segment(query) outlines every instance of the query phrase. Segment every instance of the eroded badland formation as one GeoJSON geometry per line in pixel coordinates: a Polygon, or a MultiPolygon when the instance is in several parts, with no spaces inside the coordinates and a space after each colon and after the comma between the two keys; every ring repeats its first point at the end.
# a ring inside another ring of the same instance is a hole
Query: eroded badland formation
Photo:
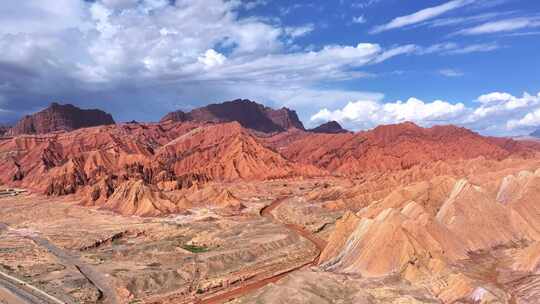
{"type": "Polygon", "coordinates": [[[111,116],[99,110],[84,111],[73,106],[53,104],[49,109],[24,118],[0,139],[0,263],[0,302],[12,303],[246,303],[532,303],[540,303],[540,143],[488,137],[454,126],[420,127],[412,123],[381,126],[369,131],[350,133],[334,122],[307,131],[292,109],[274,110],[247,100],[237,100],[185,112],[168,113],[159,123],[114,123],[111,116]]]}

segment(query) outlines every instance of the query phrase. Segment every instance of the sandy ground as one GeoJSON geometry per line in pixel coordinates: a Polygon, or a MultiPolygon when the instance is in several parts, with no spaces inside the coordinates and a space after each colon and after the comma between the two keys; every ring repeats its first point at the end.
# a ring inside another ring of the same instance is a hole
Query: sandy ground
{"type": "Polygon", "coordinates": [[[312,234],[298,225],[296,230],[281,223],[270,216],[261,216],[260,211],[278,198],[304,191],[308,189],[303,182],[301,187],[290,181],[285,187],[282,182],[265,185],[263,191],[240,185],[235,191],[248,207],[241,214],[225,215],[211,208],[199,208],[188,214],[157,218],[125,217],[111,212],[81,206],[70,197],[52,198],[29,193],[11,197],[0,198],[0,221],[10,228],[0,231],[0,269],[35,286],[67,302],[80,303],[93,303],[104,300],[109,303],[125,303],[141,301],[153,303],[166,303],[172,300],[189,302],[212,297],[217,294],[273,278],[313,262],[321,250],[308,237],[312,234]]]}
{"type": "Polygon", "coordinates": [[[0,303],[5,304],[26,304],[26,302],[21,298],[17,296],[9,290],[1,286],[0,287],[0,303]]]}

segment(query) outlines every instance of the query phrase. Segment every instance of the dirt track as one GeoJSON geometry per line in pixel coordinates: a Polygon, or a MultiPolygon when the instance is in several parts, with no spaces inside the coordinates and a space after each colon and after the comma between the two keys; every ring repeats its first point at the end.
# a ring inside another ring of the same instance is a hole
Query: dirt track
{"type": "Polygon", "coordinates": [[[272,211],[285,201],[287,197],[276,200],[261,210],[260,215],[270,219],[273,221],[278,222],[290,230],[307,239],[313,243],[318,248],[318,254],[311,260],[301,265],[283,272],[274,276],[245,285],[224,293],[208,298],[197,301],[194,303],[201,304],[219,304],[224,303],[248,294],[254,291],[264,287],[269,284],[274,283],[291,273],[308,266],[312,266],[317,264],[320,256],[320,254],[326,245],[326,241],[319,238],[309,231],[300,226],[292,224],[282,223],[273,216],[272,211]]]}
{"type": "MultiPolygon", "coordinates": [[[[47,293],[40,289],[6,273],[0,271],[0,303],[27,304],[42,304],[47,303],[64,304],[65,302],[47,293]]],[[[0,232],[9,229],[8,225],[4,223],[0,223],[0,232]]]]}
{"type": "MultiPolygon", "coordinates": [[[[75,267],[90,283],[96,287],[100,294],[100,302],[108,304],[114,304],[118,303],[115,290],[103,274],[100,273],[90,266],[81,261],[77,256],[72,253],[58,247],[45,238],[39,236],[34,234],[28,235],[21,235],[31,240],[37,245],[43,247],[56,257],[63,265],[70,265],[75,267]]],[[[10,228],[5,224],[0,222],[0,230],[4,230],[10,228]]],[[[58,299],[57,302],[64,303],[59,300],[58,299]]]]}
{"type": "Polygon", "coordinates": [[[60,260],[63,265],[72,265],[93,285],[100,291],[100,302],[110,304],[114,304],[118,303],[115,290],[103,274],[100,273],[90,266],[81,261],[78,257],[56,246],[44,238],[37,236],[30,236],[29,238],[31,239],[38,245],[45,248],[60,260]]]}

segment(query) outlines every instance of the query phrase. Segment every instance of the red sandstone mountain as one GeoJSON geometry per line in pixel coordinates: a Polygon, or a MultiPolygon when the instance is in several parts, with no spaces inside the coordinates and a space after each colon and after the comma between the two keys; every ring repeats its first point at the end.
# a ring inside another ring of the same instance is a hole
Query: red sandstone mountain
{"type": "MultiPolygon", "coordinates": [[[[540,211],[536,199],[540,183],[539,163],[537,159],[510,158],[503,161],[480,159],[470,162],[452,164],[453,170],[446,170],[445,175],[410,183],[404,178],[379,175],[379,184],[385,184],[388,179],[396,181],[391,191],[372,199],[366,206],[356,213],[348,212],[338,221],[327,246],[321,255],[320,264],[324,270],[332,272],[358,274],[364,277],[382,277],[395,274],[413,284],[419,284],[426,287],[444,303],[537,303],[526,301],[538,292],[537,281],[522,284],[516,281],[512,288],[508,287],[508,274],[513,273],[516,277],[534,275],[539,270],[540,211]],[[463,302],[459,299],[481,299],[463,302]],[[513,301],[500,301],[505,298],[513,301]]],[[[378,184],[361,181],[354,191],[359,192],[363,190],[377,192],[378,184]]],[[[334,188],[334,192],[344,192],[334,188]]]]}
{"type": "Polygon", "coordinates": [[[310,132],[317,133],[335,134],[342,133],[348,133],[350,132],[346,130],[342,128],[342,127],[338,122],[334,121],[329,121],[319,126],[309,130],[310,132]]]}
{"type": "MultiPolygon", "coordinates": [[[[223,179],[227,180],[244,179],[249,180],[258,179],[281,178],[294,175],[298,175],[304,170],[288,161],[279,154],[265,147],[251,134],[236,122],[234,122],[197,128],[173,140],[156,151],[155,160],[162,168],[166,168],[179,175],[187,172],[206,176],[210,179],[223,179]]],[[[303,166],[308,170],[308,166],[303,166]]],[[[316,173],[316,169],[311,172],[316,173]]]]}
{"type": "Polygon", "coordinates": [[[467,129],[453,126],[437,126],[429,128],[423,128],[409,122],[399,124],[380,126],[372,130],[354,133],[334,134],[324,134],[304,133],[295,131],[279,134],[265,140],[268,145],[278,150],[289,160],[313,165],[339,174],[352,175],[370,171],[382,171],[408,169],[416,165],[429,163],[441,160],[456,160],[483,157],[490,159],[502,159],[514,154],[519,154],[523,156],[532,156],[538,149],[538,145],[506,139],[484,137],[467,129]]]}
{"type": "Polygon", "coordinates": [[[169,121],[182,122],[186,121],[207,122],[219,123],[236,121],[246,128],[267,133],[284,131],[292,128],[305,129],[302,123],[299,119],[295,111],[284,108],[276,110],[266,107],[253,101],[237,99],[239,100],[229,101],[219,104],[213,104],[200,108],[195,109],[187,113],[179,111],[169,113],[162,118],[161,122],[169,121]]]}
{"type": "MultiPolygon", "coordinates": [[[[441,126],[422,128],[411,123],[381,126],[369,131],[355,133],[323,134],[309,132],[296,127],[295,119],[289,121],[287,110],[275,111],[248,101],[232,101],[223,106],[210,106],[184,114],[190,118],[185,122],[181,115],[156,124],[133,123],[85,128],[69,132],[19,136],[0,140],[0,182],[37,190],[50,195],[77,194],[87,204],[110,208],[127,214],[152,215],[180,211],[186,203],[163,195],[162,191],[175,191],[214,181],[259,180],[294,177],[307,177],[331,174],[369,177],[369,173],[419,171],[413,175],[389,177],[387,187],[361,194],[343,195],[330,204],[337,208],[365,206],[370,200],[382,197],[399,180],[416,180],[434,176],[417,168],[431,168],[437,172],[451,172],[451,168],[442,167],[437,163],[482,158],[490,160],[500,160],[512,157],[532,157],[539,149],[538,144],[505,139],[484,137],[469,130],[452,126],[441,126]],[[235,114],[250,130],[240,122],[219,122],[237,107],[241,109],[235,114]],[[288,126],[292,126],[289,130],[268,136],[251,130],[283,130],[288,126]],[[130,202],[131,206],[118,207],[123,198],[130,202]],[[252,117],[257,112],[263,124],[252,117]]],[[[79,116],[59,115],[75,107],[55,105],[28,118],[36,133],[48,129],[59,130],[85,125],[89,121],[71,122],[79,116]],[[34,123],[43,117],[52,118],[49,124],[35,124],[43,127],[36,129],[34,123]]],[[[373,184],[382,185],[379,180],[373,184]]]]}
{"type": "Polygon", "coordinates": [[[100,110],[93,109],[89,110],[81,109],[70,104],[62,105],[53,102],[49,107],[35,114],[26,116],[19,121],[16,125],[7,132],[8,135],[33,134],[41,134],[58,131],[70,131],[81,128],[103,125],[109,125],[115,123],[111,115],[100,110]]]}
{"type": "Polygon", "coordinates": [[[78,194],[89,205],[96,205],[116,210],[125,214],[154,215],[182,210],[174,202],[167,203],[168,199],[159,193],[160,191],[186,189],[193,185],[213,181],[253,180],[318,175],[324,172],[308,165],[297,165],[285,159],[278,153],[264,146],[252,134],[237,123],[209,124],[191,122],[169,123],[159,124],[128,124],[87,128],[65,133],[16,137],[0,141],[2,182],[40,191],[50,195],[78,194]],[[119,208],[120,198],[126,198],[126,202],[132,202],[133,207],[119,208]],[[137,186],[137,190],[130,191],[129,186],[137,186]]]}
{"type": "MultiPolygon", "coordinates": [[[[156,124],[133,123],[86,128],[71,131],[0,138],[0,182],[44,192],[49,195],[76,195],[82,204],[115,211],[124,215],[155,216],[187,212],[194,207],[218,207],[221,215],[234,215],[250,209],[250,200],[234,194],[238,185],[227,182],[311,177],[322,175],[346,175],[347,178],[327,178],[324,186],[314,185],[277,210],[280,217],[290,220],[306,217],[306,224],[321,210],[342,216],[328,229],[324,229],[320,235],[329,235],[328,244],[320,254],[318,273],[333,273],[367,279],[370,285],[377,285],[376,280],[406,280],[408,284],[420,287],[443,303],[537,303],[540,262],[540,206],[537,199],[540,194],[540,144],[503,138],[485,137],[466,129],[453,126],[420,127],[412,123],[381,126],[365,132],[330,134],[311,132],[296,127],[271,135],[254,132],[240,123],[191,117],[205,117],[208,113],[203,111],[193,115],[184,113],[156,124]],[[295,213],[304,203],[309,204],[307,213],[295,213]]],[[[316,289],[327,292],[327,286],[319,284],[316,289]]],[[[258,128],[257,122],[243,121],[258,128]]],[[[298,299],[306,299],[304,290],[298,299]]],[[[241,103],[251,108],[253,103],[241,103]]]]}

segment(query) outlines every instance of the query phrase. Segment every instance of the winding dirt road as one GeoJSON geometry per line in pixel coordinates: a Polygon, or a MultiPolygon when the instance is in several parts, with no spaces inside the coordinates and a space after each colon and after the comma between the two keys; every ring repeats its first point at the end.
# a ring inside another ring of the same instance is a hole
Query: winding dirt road
{"type": "MultiPolygon", "coordinates": [[[[107,304],[116,304],[118,303],[115,290],[104,275],[82,261],[74,254],[58,247],[45,238],[43,238],[35,234],[22,234],[21,237],[25,237],[33,241],[37,245],[46,249],[58,259],[60,263],[66,266],[73,266],[99,291],[100,295],[99,303],[107,304]]],[[[11,228],[4,223],[0,223],[0,230],[7,230],[11,228]]],[[[21,294],[24,290],[20,290],[21,294]]],[[[12,230],[16,232],[16,230],[10,229],[12,230]]]]}
{"type": "MultiPolygon", "coordinates": [[[[27,304],[44,304],[46,303],[63,304],[67,303],[30,284],[4,272],[0,271],[0,303],[27,304]]],[[[6,231],[11,228],[6,223],[0,223],[0,232],[6,231]]]]}
{"type": "Polygon", "coordinates": [[[90,266],[81,261],[78,257],[56,246],[44,238],[37,236],[30,236],[29,238],[31,239],[38,245],[45,248],[60,260],[61,264],[74,266],[100,293],[100,302],[108,304],[117,304],[116,292],[105,276],[90,266]]]}
{"type": "Polygon", "coordinates": [[[320,255],[326,244],[326,242],[301,226],[287,223],[283,223],[281,222],[273,216],[272,211],[279,207],[282,203],[288,199],[288,196],[274,201],[269,205],[260,210],[260,215],[280,224],[308,240],[314,244],[318,250],[317,255],[311,260],[303,264],[268,278],[244,285],[230,291],[204,299],[194,302],[198,304],[221,304],[243,296],[264,287],[269,284],[274,283],[291,273],[306,267],[315,265],[318,263],[320,255]]]}
{"type": "Polygon", "coordinates": [[[34,286],[29,284],[10,275],[0,271],[0,303],[17,304],[66,304],[66,302],[59,299],[34,286]]]}

